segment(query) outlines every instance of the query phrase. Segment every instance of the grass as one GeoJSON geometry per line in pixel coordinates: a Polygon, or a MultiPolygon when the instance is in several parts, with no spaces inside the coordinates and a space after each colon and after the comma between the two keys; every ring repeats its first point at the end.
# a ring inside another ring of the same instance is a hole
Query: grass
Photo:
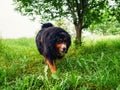
{"type": "Polygon", "coordinates": [[[58,69],[56,74],[51,74],[51,73],[48,67],[44,62],[44,58],[40,55],[39,54],[36,48],[35,41],[34,39],[20,38],[22,39],[0,39],[0,90],[120,90],[120,38],[119,36],[117,37],[106,37],[108,38],[103,37],[98,39],[89,39],[85,38],[83,41],[83,46],[75,46],[73,43],[69,50],[68,54],[61,60],[57,61],[57,69],[58,69]]]}

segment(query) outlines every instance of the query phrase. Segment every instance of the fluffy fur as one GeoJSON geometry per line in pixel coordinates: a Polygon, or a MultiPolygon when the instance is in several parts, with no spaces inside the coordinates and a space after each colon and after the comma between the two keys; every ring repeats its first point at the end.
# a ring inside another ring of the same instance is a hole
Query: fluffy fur
{"type": "Polygon", "coordinates": [[[51,72],[54,72],[52,73],[56,72],[56,67],[55,63],[56,59],[62,58],[63,57],[66,52],[67,54],[68,49],[71,44],[71,38],[69,34],[63,29],[59,27],[55,27],[50,23],[46,23],[42,25],[41,29],[38,33],[36,37],[36,44],[39,51],[41,55],[43,55],[45,58],[46,63],[49,65],[51,72]]]}

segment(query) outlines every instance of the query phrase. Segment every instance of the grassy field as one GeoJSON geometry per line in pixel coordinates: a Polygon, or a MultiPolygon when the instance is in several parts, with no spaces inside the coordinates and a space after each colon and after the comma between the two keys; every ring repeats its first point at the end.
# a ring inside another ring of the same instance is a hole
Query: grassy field
{"type": "Polygon", "coordinates": [[[22,39],[0,39],[0,90],[120,90],[120,37],[116,36],[118,37],[104,37],[97,39],[89,39],[85,38],[83,41],[83,46],[75,46],[73,43],[69,50],[68,54],[61,60],[57,61],[57,69],[58,69],[56,74],[51,74],[51,73],[48,67],[44,62],[43,57],[38,53],[34,39],[20,38],[22,39]]]}

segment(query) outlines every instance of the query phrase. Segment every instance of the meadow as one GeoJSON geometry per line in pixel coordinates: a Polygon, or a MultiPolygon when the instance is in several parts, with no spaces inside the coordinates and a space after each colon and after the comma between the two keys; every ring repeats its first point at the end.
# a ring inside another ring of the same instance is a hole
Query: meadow
{"type": "Polygon", "coordinates": [[[57,61],[57,73],[52,75],[47,65],[44,61],[44,57],[40,55],[37,50],[34,38],[30,38],[10,39],[0,39],[0,90],[120,90],[120,36],[113,36],[107,37],[103,37],[90,39],[91,38],[84,38],[83,41],[83,45],[81,46],[72,44],[66,56],[60,60],[57,61]]]}

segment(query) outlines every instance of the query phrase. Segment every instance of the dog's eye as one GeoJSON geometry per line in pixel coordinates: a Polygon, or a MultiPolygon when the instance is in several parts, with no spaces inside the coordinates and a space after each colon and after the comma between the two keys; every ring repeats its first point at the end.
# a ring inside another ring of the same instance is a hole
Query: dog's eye
{"type": "Polygon", "coordinates": [[[58,43],[62,43],[62,39],[58,39],[57,42],[58,43]]]}

